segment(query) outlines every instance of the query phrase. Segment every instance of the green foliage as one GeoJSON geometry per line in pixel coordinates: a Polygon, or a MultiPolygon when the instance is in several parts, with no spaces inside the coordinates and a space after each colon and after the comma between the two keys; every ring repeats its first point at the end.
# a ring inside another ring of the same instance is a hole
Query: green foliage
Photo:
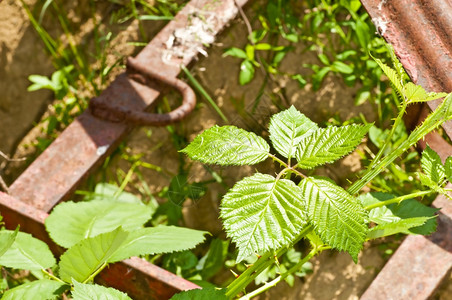
{"type": "MultiPolygon", "coordinates": [[[[409,199],[401,202],[373,208],[368,212],[368,220],[378,225],[369,230],[367,238],[373,239],[398,233],[411,234],[416,234],[429,235],[435,231],[437,222],[434,215],[437,209],[428,207],[413,199],[409,199]]],[[[396,198],[393,195],[384,193],[368,193],[360,196],[358,200],[365,206],[375,205],[396,198]]]]}
{"type": "Polygon", "coordinates": [[[371,124],[365,126],[357,125],[347,125],[339,127],[332,127],[318,129],[312,134],[300,141],[297,149],[296,156],[298,162],[298,166],[305,169],[310,169],[323,164],[333,162],[354,150],[371,127],[371,124]]]}
{"type": "Polygon", "coordinates": [[[292,106],[288,109],[272,116],[269,127],[270,137],[273,146],[279,153],[290,160],[295,154],[297,147],[301,140],[312,134],[319,127],[305,116],[295,109],[296,108],[292,106]]]}
{"type": "Polygon", "coordinates": [[[241,261],[251,254],[275,250],[292,242],[307,223],[305,211],[300,195],[300,190],[291,180],[277,179],[269,175],[257,173],[240,181],[224,196],[221,206],[221,215],[226,231],[233,241],[237,244],[239,251],[237,262],[241,261]]]}
{"type": "Polygon", "coordinates": [[[49,233],[52,239],[58,244],[66,248],[69,248],[83,239],[93,237],[102,233],[110,232],[120,226],[127,231],[132,231],[140,228],[151,218],[152,210],[151,208],[142,204],[113,202],[102,200],[93,200],[95,201],[77,203],[71,202],[65,202],[57,206],[49,217],[45,220],[46,229],[49,233]]]}
{"type": "Polygon", "coordinates": [[[184,291],[175,295],[170,299],[173,300],[209,300],[213,299],[218,300],[225,300],[229,299],[229,298],[225,296],[224,291],[211,287],[210,288],[196,289],[191,290],[187,291],[184,291]]]}
{"type": "Polygon", "coordinates": [[[367,232],[367,227],[365,221],[366,212],[358,201],[339,186],[329,180],[317,178],[305,178],[300,184],[303,193],[303,197],[308,213],[309,220],[314,226],[316,232],[322,239],[325,243],[339,250],[344,250],[348,252],[356,263],[358,254],[362,248],[367,232]]]}
{"type": "Polygon", "coordinates": [[[14,242],[17,236],[18,232],[18,228],[17,227],[16,231],[9,231],[1,230],[0,233],[0,257],[4,255],[10,248],[14,242]]]}
{"type": "Polygon", "coordinates": [[[427,146],[422,154],[421,163],[422,169],[425,174],[435,183],[442,183],[446,176],[445,171],[445,167],[442,163],[439,155],[428,146],[427,146]]]}
{"type": "Polygon", "coordinates": [[[121,292],[115,289],[111,288],[107,288],[99,285],[91,284],[84,284],[74,281],[74,289],[72,292],[72,300],[91,300],[95,299],[114,300],[133,300],[126,294],[121,292]]]}
{"type": "Polygon", "coordinates": [[[180,152],[186,153],[191,158],[208,164],[231,165],[236,165],[255,164],[267,159],[269,152],[269,146],[264,139],[254,134],[233,126],[225,126],[221,127],[215,126],[206,130],[195,138],[196,139],[180,152]]]}
{"type": "MultiPolygon", "coordinates": [[[[29,234],[21,232],[17,232],[17,236],[12,244],[0,258],[0,265],[17,269],[38,270],[49,268],[53,267],[56,263],[56,260],[45,243],[33,237],[29,234]]],[[[6,234],[13,235],[16,233],[4,230],[0,231],[2,235],[6,234]]]]}
{"type": "Polygon", "coordinates": [[[69,286],[63,283],[53,280],[45,279],[38,280],[26,283],[14,288],[7,291],[3,294],[2,300],[32,299],[37,300],[50,300],[57,299],[69,286]]]}

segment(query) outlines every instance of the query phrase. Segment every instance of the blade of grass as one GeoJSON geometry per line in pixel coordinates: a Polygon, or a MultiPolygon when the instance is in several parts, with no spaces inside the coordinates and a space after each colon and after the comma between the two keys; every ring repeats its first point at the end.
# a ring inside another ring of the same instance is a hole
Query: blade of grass
{"type": "Polygon", "coordinates": [[[184,72],[189,80],[195,88],[210,104],[222,119],[227,123],[229,123],[229,121],[218,106],[217,105],[210,96],[201,85],[193,76],[189,70],[183,66],[181,66],[181,68],[184,72]]]}

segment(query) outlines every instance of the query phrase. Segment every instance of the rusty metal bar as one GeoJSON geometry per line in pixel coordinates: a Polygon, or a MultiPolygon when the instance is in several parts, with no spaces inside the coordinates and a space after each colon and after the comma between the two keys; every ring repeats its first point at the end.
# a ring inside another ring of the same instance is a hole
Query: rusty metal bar
{"type": "MultiPolygon", "coordinates": [[[[414,82],[421,85],[428,91],[447,92],[452,92],[452,5],[452,1],[402,0],[393,1],[381,0],[361,0],[380,34],[393,46],[396,54],[414,82]]],[[[438,225],[437,232],[428,237],[420,236],[408,236],[362,296],[362,300],[405,299],[426,299],[432,296],[434,292],[449,273],[452,268],[452,202],[443,196],[438,196],[432,205],[441,209],[438,216],[438,225]]],[[[437,132],[426,135],[425,140],[419,142],[419,147],[423,150],[428,143],[443,159],[452,155],[452,146],[443,139],[437,132]]],[[[452,122],[448,122],[442,126],[446,134],[452,138],[452,122]]],[[[425,106],[420,110],[418,123],[422,121],[430,110],[425,106]]],[[[429,109],[435,109],[441,100],[427,102],[429,109]]]]}
{"type": "MultiPolygon", "coordinates": [[[[84,112],[50,145],[10,187],[10,194],[24,202],[47,212],[59,202],[68,199],[81,181],[108,155],[112,152],[121,140],[129,131],[131,127],[123,123],[114,123],[103,121],[94,117],[88,112],[84,112]]],[[[161,31],[155,37],[136,57],[136,64],[142,65],[151,70],[158,70],[161,77],[170,78],[175,78],[180,71],[180,64],[188,65],[203,48],[206,43],[212,43],[215,35],[238,13],[233,0],[214,1],[202,0],[193,0],[187,4],[169,24],[161,31]]],[[[121,74],[98,98],[102,100],[131,111],[143,110],[154,105],[159,93],[157,87],[151,88],[129,78],[125,74],[121,74]]],[[[248,0],[237,1],[238,5],[244,5],[248,0]]]]}
{"type": "MultiPolygon", "coordinates": [[[[441,209],[438,215],[438,227],[436,232],[428,237],[418,235],[408,236],[365,292],[360,299],[365,300],[410,299],[414,300],[419,299],[428,299],[440,285],[443,279],[447,278],[452,265],[452,207],[450,204],[451,200],[442,195],[434,201],[433,206],[441,209]]],[[[448,188],[452,187],[449,183],[448,188]]]]}
{"type": "MultiPolygon", "coordinates": [[[[96,118],[86,110],[35,160],[9,188],[9,195],[0,192],[0,211],[4,218],[7,227],[13,229],[20,223],[22,229],[47,242],[55,253],[62,253],[60,249],[49,239],[44,227],[44,219],[56,204],[69,198],[82,180],[111,153],[131,129],[126,123],[110,122],[96,118]]],[[[234,18],[237,13],[237,5],[243,6],[248,0],[191,0],[177,15],[137,56],[132,64],[134,68],[146,74],[158,72],[158,77],[166,79],[166,83],[171,84],[180,71],[180,65],[188,65],[199,52],[204,53],[203,46],[212,43],[216,34],[234,18]]],[[[112,265],[100,274],[98,280],[104,284],[116,287],[127,293],[135,299],[167,299],[177,292],[198,287],[198,286],[138,258],[132,258],[123,262],[112,265]]],[[[101,100],[130,111],[143,111],[153,107],[160,92],[160,87],[155,85],[149,86],[132,79],[123,73],[99,96],[101,100]]]]}
{"type": "Polygon", "coordinates": [[[146,85],[149,79],[157,80],[174,88],[180,92],[183,97],[182,105],[170,112],[165,114],[157,114],[134,110],[114,105],[105,98],[95,98],[90,101],[89,108],[92,115],[111,122],[123,122],[128,124],[146,126],[161,126],[180,121],[191,113],[195,107],[196,103],[196,97],[194,92],[189,85],[177,78],[169,78],[162,76],[156,71],[142,65],[132,58],[128,58],[127,63],[128,68],[140,73],[129,74],[129,78],[135,79],[142,84],[146,85]]]}

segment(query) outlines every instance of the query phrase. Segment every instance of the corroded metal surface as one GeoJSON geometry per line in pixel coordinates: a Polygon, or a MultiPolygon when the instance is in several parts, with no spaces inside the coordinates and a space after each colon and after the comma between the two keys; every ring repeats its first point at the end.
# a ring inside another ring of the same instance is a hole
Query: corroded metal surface
{"type": "MultiPolygon", "coordinates": [[[[452,201],[441,195],[434,201],[433,206],[441,209],[438,215],[438,228],[436,232],[428,237],[418,235],[408,236],[397,250],[360,299],[367,300],[408,299],[413,300],[428,299],[440,285],[443,279],[447,278],[449,271],[452,266],[452,207],[449,203],[452,201]]],[[[448,188],[452,187],[449,183],[448,188]]]]}
{"type": "MultiPolygon", "coordinates": [[[[425,0],[399,0],[395,1],[379,0],[361,0],[380,34],[392,45],[398,57],[413,81],[421,85],[429,91],[444,92],[452,92],[452,1],[448,0],[435,1],[425,0]]],[[[452,121],[442,126],[452,139],[452,121]]],[[[431,109],[436,108],[440,100],[427,102],[431,109]]]]}
{"type": "MultiPolygon", "coordinates": [[[[445,92],[452,92],[452,1],[402,0],[393,1],[381,0],[360,0],[369,13],[380,34],[394,47],[395,52],[409,75],[414,82],[421,85],[428,91],[445,92]]],[[[438,196],[433,205],[441,209],[438,218],[438,228],[436,233],[429,237],[409,235],[360,299],[428,299],[450,271],[452,267],[452,201],[448,200],[443,196],[438,196]]],[[[435,132],[428,135],[418,144],[422,150],[427,144],[439,153],[443,161],[452,154],[452,146],[443,139],[435,132]]],[[[427,104],[418,111],[418,122],[412,120],[410,125],[415,125],[423,120],[428,113],[427,104]]],[[[443,125],[444,130],[448,136],[452,138],[452,121],[443,125]]],[[[429,109],[436,109],[440,100],[427,102],[429,109]]]]}
{"type": "MultiPolygon", "coordinates": [[[[169,299],[174,294],[183,290],[198,288],[198,286],[190,282],[152,264],[140,258],[134,257],[118,263],[112,264],[101,272],[96,279],[99,283],[120,289],[125,292],[134,299],[169,299]]],[[[20,224],[20,230],[30,233],[35,237],[46,242],[49,247],[56,256],[60,256],[64,251],[64,249],[55,244],[51,239],[45,229],[44,222],[48,215],[47,213],[24,203],[4,193],[0,192],[0,210],[7,229],[13,230],[20,224]]]]}
{"type": "MultiPolygon", "coordinates": [[[[130,127],[123,123],[112,123],[95,118],[86,111],[73,122],[15,182],[10,186],[10,193],[16,198],[47,212],[51,210],[55,204],[68,198],[76,188],[80,181],[108,155],[112,152],[120,141],[129,132],[130,127]]],[[[136,64],[140,64],[149,69],[158,70],[162,77],[175,78],[180,71],[180,64],[188,65],[203,48],[205,43],[212,42],[216,34],[236,15],[237,11],[233,0],[214,1],[202,0],[194,0],[187,4],[181,12],[161,31],[154,38],[136,57],[136,64]]],[[[158,87],[151,88],[127,77],[126,74],[122,74],[98,97],[124,109],[136,111],[143,110],[153,105],[159,94],[158,87]]],[[[246,0],[237,1],[239,5],[244,5],[246,0]]]]}
{"type": "Polygon", "coordinates": [[[194,92],[188,84],[177,78],[161,76],[158,72],[142,65],[132,58],[128,58],[127,63],[129,78],[137,80],[143,84],[147,84],[148,80],[156,80],[161,83],[167,84],[180,92],[183,97],[182,105],[168,113],[162,114],[150,113],[139,110],[133,110],[129,108],[112,104],[106,97],[92,99],[89,104],[89,109],[91,114],[99,118],[113,122],[120,122],[134,125],[149,126],[163,126],[180,121],[191,113],[195,107],[196,103],[196,97],[194,92]]]}
{"type": "MultiPolygon", "coordinates": [[[[0,211],[8,228],[14,229],[20,223],[21,229],[47,242],[55,254],[60,254],[62,249],[52,242],[45,231],[44,222],[47,215],[56,204],[70,197],[81,181],[112,152],[130,130],[131,126],[120,122],[108,122],[94,117],[88,112],[84,112],[51,144],[9,188],[10,196],[0,192],[0,211]]],[[[237,13],[236,3],[242,7],[248,0],[235,1],[231,0],[191,0],[178,14],[136,57],[136,65],[141,65],[147,70],[158,70],[161,77],[174,78],[180,73],[180,65],[188,65],[199,52],[204,53],[204,46],[213,42],[215,36],[237,13]]],[[[199,287],[189,282],[138,258],[133,258],[110,266],[99,275],[98,280],[104,284],[116,287],[127,293],[134,299],[169,299],[175,292],[199,287]]],[[[160,86],[144,84],[130,78],[124,72],[99,96],[102,100],[131,111],[143,111],[152,107],[160,92],[160,86]]]]}

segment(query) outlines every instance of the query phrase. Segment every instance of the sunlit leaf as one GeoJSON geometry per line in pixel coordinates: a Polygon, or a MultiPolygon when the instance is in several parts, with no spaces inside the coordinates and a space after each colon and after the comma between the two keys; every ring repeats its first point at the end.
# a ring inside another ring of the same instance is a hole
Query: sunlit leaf
{"type": "Polygon", "coordinates": [[[265,160],[268,156],[270,147],[264,139],[251,132],[232,126],[221,126],[223,127],[214,126],[199,135],[185,148],[181,152],[186,153],[191,159],[200,161],[204,163],[224,165],[238,165],[255,164],[265,160]]]}
{"type": "Polygon", "coordinates": [[[252,176],[245,178],[234,185],[223,198],[221,206],[221,216],[227,234],[237,245],[239,251],[237,261],[239,262],[255,252],[263,252],[277,249],[288,244],[294,240],[297,235],[307,223],[307,219],[301,195],[301,190],[292,181],[283,179],[277,180],[269,175],[257,173],[252,176]]]}
{"type": "Polygon", "coordinates": [[[128,295],[120,291],[113,288],[109,288],[102,286],[94,284],[84,284],[74,281],[74,288],[72,292],[72,299],[75,300],[132,300],[128,295]]]}
{"type": "Polygon", "coordinates": [[[318,129],[313,133],[301,140],[297,149],[296,156],[298,163],[298,167],[306,169],[311,169],[322,164],[334,162],[355,149],[360,144],[363,137],[369,130],[372,124],[369,124],[365,126],[353,124],[339,127],[331,126],[327,128],[322,128],[318,129]]]}
{"type": "Polygon", "coordinates": [[[69,288],[69,286],[54,280],[46,279],[42,279],[23,284],[11,289],[6,291],[3,295],[2,300],[16,300],[20,299],[47,300],[51,300],[59,298],[64,291],[69,288]]]}
{"type": "Polygon", "coordinates": [[[310,135],[318,128],[317,124],[312,121],[292,106],[288,109],[272,116],[269,127],[270,139],[274,147],[280,154],[289,159],[295,155],[296,148],[302,139],[310,135]]]}
{"type": "Polygon", "coordinates": [[[308,177],[304,179],[300,182],[306,207],[307,207],[309,220],[314,226],[316,232],[325,243],[339,250],[347,251],[352,257],[356,263],[358,254],[362,248],[367,234],[367,227],[365,223],[365,217],[366,213],[361,204],[352,196],[343,189],[332,182],[325,179],[308,177]]]}

